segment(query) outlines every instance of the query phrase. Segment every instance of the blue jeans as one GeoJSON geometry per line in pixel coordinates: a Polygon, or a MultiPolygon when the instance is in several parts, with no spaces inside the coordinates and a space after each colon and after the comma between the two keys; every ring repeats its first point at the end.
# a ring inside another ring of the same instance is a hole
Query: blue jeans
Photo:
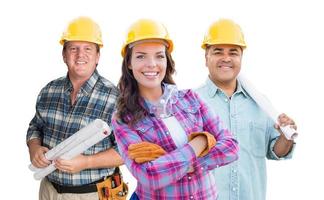
{"type": "Polygon", "coordinates": [[[139,199],[135,192],[134,192],[130,198],[130,200],[139,200],[139,199]]]}

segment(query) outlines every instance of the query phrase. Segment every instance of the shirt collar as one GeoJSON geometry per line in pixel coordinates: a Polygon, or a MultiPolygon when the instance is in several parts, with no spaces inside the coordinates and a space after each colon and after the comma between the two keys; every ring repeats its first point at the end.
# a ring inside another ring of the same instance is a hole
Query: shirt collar
{"type": "MultiPolygon", "coordinates": [[[[99,74],[97,70],[95,70],[91,76],[82,86],[80,90],[84,95],[90,94],[93,89],[95,85],[99,78],[99,74]]],[[[71,92],[73,88],[73,86],[67,74],[64,89],[65,92],[71,92]]]]}
{"type": "Polygon", "coordinates": [[[170,94],[170,92],[172,92],[171,96],[172,95],[167,103],[168,103],[168,106],[175,104],[178,98],[178,90],[176,86],[176,85],[169,84],[165,83],[162,83],[163,93],[162,95],[156,103],[149,101],[145,99],[145,107],[149,113],[149,114],[153,114],[156,113],[156,109],[158,109],[157,105],[159,104],[158,102],[165,102],[170,94]]]}
{"type": "Polygon", "coordinates": [[[210,97],[214,97],[219,89],[216,85],[216,84],[213,83],[209,76],[208,77],[206,81],[206,83],[208,94],[210,97]]]}
{"type": "MultiPolygon", "coordinates": [[[[222,92],[222,90],[211,80],[209,76],[208,77],[206,81],[206,83],[208,94],[210,97],[214,97],[217,93],[218,92],[222,92]]],[[[241,93],[245,96],[248,96],[246,92],[243,88],[240,82],[238,80],[237,83],[237,87],[235,92],[233,93],[241,93]]]]}
{"type": "Polygon", "coordinates": [[[240,82],[241,81],[237,81],[237,86],[236,93],[240,93],[241,92],[246,98],[248,95],[246,91],[245,91],[240,82]]]}

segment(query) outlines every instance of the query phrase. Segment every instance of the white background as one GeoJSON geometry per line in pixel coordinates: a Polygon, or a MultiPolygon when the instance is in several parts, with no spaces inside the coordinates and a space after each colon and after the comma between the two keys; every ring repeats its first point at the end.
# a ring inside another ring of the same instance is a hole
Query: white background
{"type": "MultiPolygon", "coordinates": [[[[267,196],[270,200],[293,199],[322,199],[323,174],[322,149],[323,135],[322,131],[323,95],[323,55],[324,34],[323,25],[324,13],[319,1],[308,0],[302,1],[249,1],[219,1],[215,0],[185,1],[168,0],[160,1],[147,0],[109,1],[58,0],[54,1],[37,0],[21,1],[12,0],[0,3],[1,77],[0,82],[1,138],[0,142],[1,162],[0,168],[1,176],[1,188],[0,199],[37,199],[39,182],[34,180],[28,168],[29,156],[25,141],[27,127],[34,114],[36,97],[41,88],[51,80],[66,75],[66,67],[61,58],[61,47],[58,42],[62,32],[70,20],[83,14],[94,19],[101,27],[103,33],[104,47],[101,52],[101,58],[98,68],[99,72],[116,84],[120,75],[121,61],[120,50],[128,25],[140,18],[151,18],[161,21],[166,25],[175,44],[174,56],[177,72],[175,78],[179,88],[195,88],[204,82],[207,75],[207,69],[204,64],[204,53],[200,46],[204,34],[209,24],[221,17],[230,18],[240,24],[244,32],[248,47],[244,53],[242,69],[248,77],[273,103],[281,111],[293,117],[297,123],[300,135],[297,141],[297,147],[293,159],[288,161],[268,161],[268,175],[267,196]]],[[[134,181],[130,175],[126,173],[124,178],[130,183],[131,188],[134,188],[134,181]]]]}

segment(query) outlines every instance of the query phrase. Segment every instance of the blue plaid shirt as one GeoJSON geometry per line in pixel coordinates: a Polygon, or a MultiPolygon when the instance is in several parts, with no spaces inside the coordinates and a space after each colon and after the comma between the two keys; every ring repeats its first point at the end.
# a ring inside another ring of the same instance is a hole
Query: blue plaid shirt
{"type": "MultiPolygon", "coordinates": [[[[67,76],[52,81],[42,89],[38,97],[36,105],[36,113],[29,125],[27,136],[27,141],[36,138],[41,139],[43,146],[51,149],[70,136],[94,120],[99,118],[105,121],[110,125],[112,114],[115,109],[115,104],[119,93],[117,88],[110,82],[104,78],[96,70],[85,84],[81,87],[74,105],[71,104],[70,96],[73,89],[72,84],[67,76]]],[[[114,168],[102,168],[100,169],[87,169],[75,174],[66,173],[56,170],[47,176],[49,181],[57,183],[61,185],[82,185],[91,183],[113,173],[114,168]]],[[[112,134],[84,152],[84,155],[91,155],[108,149],[112,147],[117,150],[117,148],[114,136],[112,134]]]]}

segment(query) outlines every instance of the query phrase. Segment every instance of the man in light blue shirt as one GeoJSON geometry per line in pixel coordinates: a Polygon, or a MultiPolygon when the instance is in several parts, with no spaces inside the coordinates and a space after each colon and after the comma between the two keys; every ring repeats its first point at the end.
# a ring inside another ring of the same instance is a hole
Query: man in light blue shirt
{"type": "Polygon", "coordinates": [[[279,124],[280,126],[290,125],[296,129],[294,121],[284,114],[281,114],[278,119],[278,124],[271,120],[258,106],[241,85],[237,78],[241,68],[241,63],[243,51],[246,46],[241,28],[231,20],[222,19],[212,24],[206,34],[202,46],[205,52],[206,65],[209,71],[209,76],[205,84],[201,87],[197,89],[199,95],[221,118],[225,124],[232,132],[234,137],[238,140],[240,149],[239,154],[239,160],[228,165],[215,169],[214,174],[219,192],[219,196],[218,200],[262,200],[266,198],[266,158],[276,160],[291,158],[295,142],[292,140],[287,140],[280,130],[278,133],[279,124]]]}

